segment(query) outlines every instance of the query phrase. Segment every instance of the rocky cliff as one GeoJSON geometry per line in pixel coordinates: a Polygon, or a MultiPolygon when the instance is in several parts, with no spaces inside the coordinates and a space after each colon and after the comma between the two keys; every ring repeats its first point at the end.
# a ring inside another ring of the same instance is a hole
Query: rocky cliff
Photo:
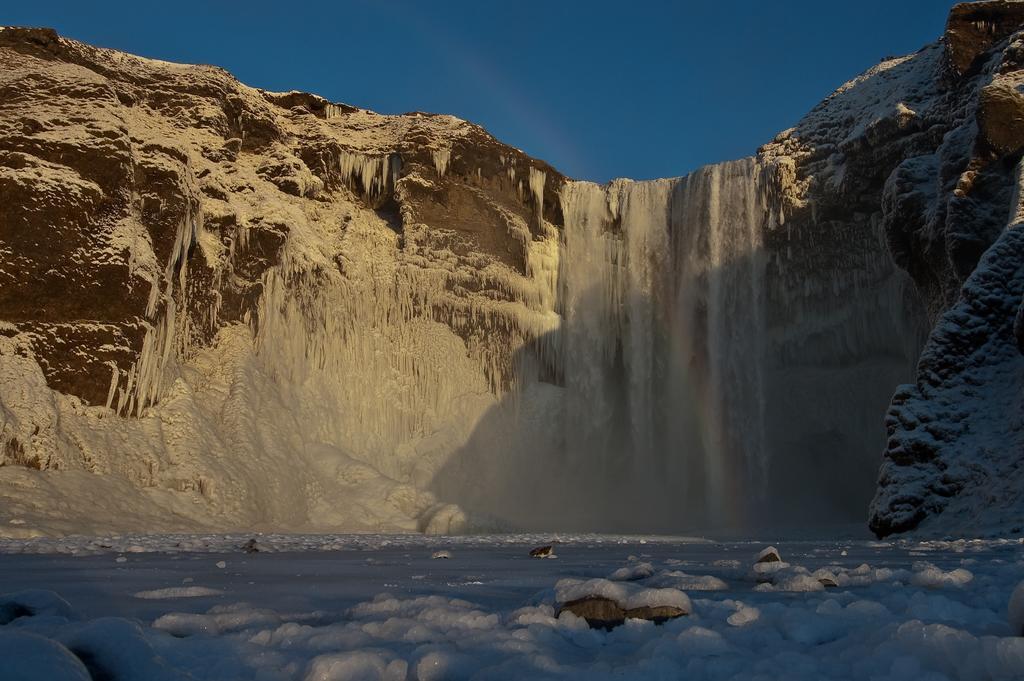
{"type": "Polygon", "coordinates": [[[884,61],[844,86],[751,158],[704,168],[684,178],[603,186],[572,181],[460,119],[421,113],[384,116],[301,92],[271,93],[243,86],[219,68],[158,62],[74,42],[44,29],[0,29],[0,534],[122,530],[235,529],[455,531],[471,526],[619,530],[749,526],[755,522],[856,521],[876,484],[879,449],[886,452],[870,518],[877,533],[907,530],[938,514],[966,519],[980,490],[1012,502],[1021,450],[1021,293],[1018,168],[1024,136],[1020,85],[1021,3],[995,1],[956,6],[943,39],[913,55],[884,61]]]}
{"type": "Polygon", "coordinates": [[[509,348],[549,330],[547,248],[561,224],[557,193],[563,178],[547,165],[497,142],[478,127],[446,115],[383,116],[302,93],[270,93],[243,86],[220,68],[165,63],[83,45],[41,28],[0,30],[0,409],[0,492],[4,515],[55,531],[128,527],[263,526],[424,530],[443,506],[413,481],[435,454],[411,448],[411,441],[455,439],[512,379],[509,348]]]}
{"type": "Polygon", "coordinates": [[[933,78],[943,92],[936,113],[945,112],[940,123],[932,113],[924,118],[928,134],[938,134],[937,144],[908,148],[886,180],[882,202],[892,253],[926,294],[937,320],[918,365],[915,383],[898,388],[886,417],[888,436],[877,492],[870,508],[870,526],[879,536],[914,529],[930,534],[1019,533],[1024,525],[1024,479],[1019,472],[1024,451],[1024,361],[1019,323],[1024,282],[1024,253],[1021,249],[1021,154],[1024,142],[1024,3],[995,1],[957,5],[952,9],[941,45],[943,58],[933,78]]]}

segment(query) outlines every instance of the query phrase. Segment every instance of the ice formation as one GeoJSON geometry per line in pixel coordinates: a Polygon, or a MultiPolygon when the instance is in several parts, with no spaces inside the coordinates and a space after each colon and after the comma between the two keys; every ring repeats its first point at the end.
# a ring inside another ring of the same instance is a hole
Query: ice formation
{"type": "Polygon", "coordinates": [[[368,200],[374,201],[378,199],[394,186],[400,166],[400,157],[396,154],[372,156],[344,151],[339,154],[339,170],[344,178],[354,187],[358,188],[368,200]]]}
{"type": "Polygon", "coordinates": [[[435,169],[439,177],[444,177],[447,172],[450,163],[451,155],[451,149],[449,148],[434,150],[431,153],[435,169]]]}

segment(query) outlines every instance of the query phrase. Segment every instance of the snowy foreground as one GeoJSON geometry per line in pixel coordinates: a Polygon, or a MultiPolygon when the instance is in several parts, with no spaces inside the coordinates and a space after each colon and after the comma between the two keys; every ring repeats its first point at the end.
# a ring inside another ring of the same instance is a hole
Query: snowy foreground
{"type": "Polygon", "coordinates": [[[1024,637],[1007,611],[1013,589],[1024,577],[1024,544],[1018,541],[886,542],[845,541],[775,543],[784,562],[753,565],[766,543],[602,536],[557,537],[554,560],[529,558],[528,550],[553,538],[533,536],[431,538],[419,536],[258,536],[255,554],[242,551],[250,536],[159,536],[0,541],[0,655],[0,679],[95,679],[159,681],[165,679],[541,679],[545,678],[828,679],[1024,679],[1024,637]],[[594,629],[569,612],[554,616],[557,593],[657,594],[691,606],[691,613],[661,625],[634,619],[608,632],[594,629]]]}

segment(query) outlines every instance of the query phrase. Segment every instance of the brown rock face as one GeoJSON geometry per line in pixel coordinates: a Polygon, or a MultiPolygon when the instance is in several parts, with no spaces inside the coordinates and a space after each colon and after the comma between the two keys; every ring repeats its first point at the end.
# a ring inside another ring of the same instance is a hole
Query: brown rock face
{"type": "Polygon", "coordinates": [[[962,75],[967,73],[977,65],[978,60],[981,56],[1018,29],[1024,22],[1024,4],[1011,0],[985,0],[978,2],[966,2],[955,5],[950,12],[944,37],[947,47],[950,64],[957,73],[962,75]]]}
{"type": "Polygon", "coordinates": [[[1021,89],[1022,83],[1019,78],[997,80],[982,89],[980,95],[978,122],[983,136],[989,147],[999,155],[1016,155],[1024,146],[1024,94],[1021,89]]]}
{"type": "MultiPolygon", "coordinates": [[[[145,343],[174,345],[169,352],[186,358],[211,340],[219,327],[254,317],[265,271],[278,262],[278,252],[291,228],[272,199],[280,192],[296,198],[304,210],[352,201],[372,207],[404,235],[403,251],[428,260],[441,251],[476,269],[493,260],[525,276],[527,247],[540,210],[552,224],[561,224],[556,190],[562,178],[548,166],[496,142],[481,129],[450,117],[419,114],[388,118],[302,92],[270,93],[246,88],[218,67],[169,65],[67,41],[48,29],[6,28],[0,36],[0,315],[36,355],[50,386],[96,406],[110,403],[122,413],[136,413],[159,397],[159,385],[145,385],[139,360],[145,343]],[[531,166],[545,172],[545,205],[532,207],[527,175],[531,166]],[[366,159],[391,158],[390,175],[377,184],[362,168],[366,159]],[[438,172],[431,152],[447,152],[445,173],[438,172]],[[160,335],[172,317],[176,328],[173,338],[160,335]],[[409,183],[411,175],[430,179],[409,183]]],[[[494,288],[491,294],[508,298],[508,292],[494,288]]],[[[474,292],[491,288],[477,281],[474,292]]]]}
{"type": "Polygon", "coordinates": [[[538,255],[557,251],[562,219],[558,191],[565,179],[549,166],[494,140],[483,129],[451,116],[416,113],[388,117],[302,92],[271,93],[244,86],[222,69],[149,60],[68,40],[50,29],[0,28],[0,505],[7,514],[40,514],[56,522],[43,531],[58,532],[81,520],[101,529],[141,522],[150,530],[198,526],[215,517],[219,527],[275,526],[417,530],[459,516],[423,488],[439,458],[512,381],[516,349],[551,329],[551,297],[538,255]],[[68,514],[65,506],[34,503],[37,488],[53,484],[89,514],[68,514]],[[273,420],[292,409],[311,412],[283,428],[273,420]],[[373,500],[352,516],[350,500],[363,493],[373,500]],[[327,425],[328,432],[295,424],[303,418],[327,425]],[[318,468],[326,460],[344,468],[343,476],[318,468]],[[412,447],[432,434],[441,442],[412,447]]]}

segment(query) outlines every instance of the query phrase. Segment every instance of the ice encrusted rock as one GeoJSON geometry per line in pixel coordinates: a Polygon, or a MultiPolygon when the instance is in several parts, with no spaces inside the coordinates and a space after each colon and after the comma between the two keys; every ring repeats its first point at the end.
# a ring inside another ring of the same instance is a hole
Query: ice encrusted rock
{"type": "Polygon", "coordinates": [[[585,619],[592,628],[612,629],[629,619],[644,619],[659,622],[690,614],[692,610],[691,601],[685,593],[673,588],[648,588],[625,582],[615,582],[603,579],[584,580],[569,578],[558,581],[555,586],[555,598],[558,613],[568,612],[585,619]]]}
{"type": "Polygon", "coordinates": [[[1016,154],[1024,145],[1024,100],[1019,93],[1024,65],[1024,37],[1019,28],[1024,7],[1018,2],[990,1],[957,5],[951,12],[944,43],[952,80],[960,83],[961,108],[949,108],[954,126],[934,152],[906,160],[888,179],[887,200],[893,221],[889,226],[890,244],[920,286],[944,289],[933,308],[942,312],[921,356],[914,383],[897,388],[885,420],[889,437],[870,514],[870,527],[880,536],[912,530],[927,534],[976,533],[1019,533],[1024,524],[1024,506],[1017,491],[1022,483],[1019,464],[1024,445],[1020,403],[1022,363],[1020,336],[1015,330],[1024,291],[1021,176],[1016,154]]]}
{"type": "Polygon", "coordinates": [[[917,384],[902,386],[895,395],[886,420],[890,438],[879,477],[879,488],[871,506],[871,527],[879,536],[912,529],[929,519],[922,529],[945,534],[968,531],[1019,532],[1024,525],[1024,501],[1018,493],[1024,481],[1019,464],[1024,445],[1024,427],[1020,419],[1020,396],[1024,390],[1024,357],[1018,347],[1014,326],[1024,291],[1024,230],[1016,224],[1005,231],[987,253],[964,286],[960,299],[938,322],[920,359],[917,384]]]}

